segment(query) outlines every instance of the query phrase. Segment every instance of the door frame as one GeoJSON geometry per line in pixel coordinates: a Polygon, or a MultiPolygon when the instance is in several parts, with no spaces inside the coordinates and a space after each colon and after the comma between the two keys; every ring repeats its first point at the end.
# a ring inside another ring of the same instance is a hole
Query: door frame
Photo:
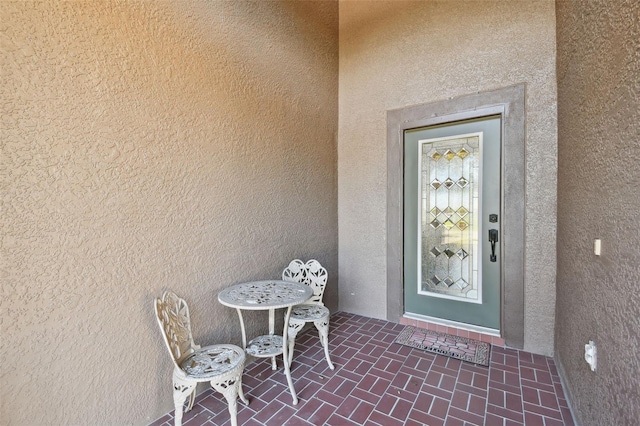
{"type": "Polygon", "coordinates": [[[502,158],[501,162],[502,190],[501,216],[502,220],[501,249],[503,256],[501,276],[501,333],[508,347],[524,348],[524,276],[525,228],[525,83],[513,86],[410,107],[387,111],[387,319],[398,323],[404,314],[403,279],[404,275],[403,264],[404,251],[403,246],[404,130],[485,117],[500,114],[502,124],[501,145],[502,158]]]}

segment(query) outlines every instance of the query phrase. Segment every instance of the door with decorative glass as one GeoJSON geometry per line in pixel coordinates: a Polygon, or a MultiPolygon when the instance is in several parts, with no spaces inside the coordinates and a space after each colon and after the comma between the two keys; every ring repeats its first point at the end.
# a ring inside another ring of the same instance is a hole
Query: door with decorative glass
{"type": "Polygon", "coordinates": [[[499,116],[424,128],[407,130],[404,134],[405,153],[404,188],[404,287],[405,313],[427,319],[440,319],[495,330],[500,330],[501,258],[500,254],[501,190],[501,121],[499,116]]]}

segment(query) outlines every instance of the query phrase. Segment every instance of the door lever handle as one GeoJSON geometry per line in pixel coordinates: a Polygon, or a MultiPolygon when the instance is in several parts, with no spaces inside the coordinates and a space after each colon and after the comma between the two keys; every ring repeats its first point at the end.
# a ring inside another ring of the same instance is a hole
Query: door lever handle
{"type": "Polygon", "coordinates": [[[498,235],[499,231],[496,229],[489,229],[489,241],[491,244],[491,250],[490,261],[492,262],[496,262],[497,258],[495,254],[495,246],[498,241],[498,235]]]}

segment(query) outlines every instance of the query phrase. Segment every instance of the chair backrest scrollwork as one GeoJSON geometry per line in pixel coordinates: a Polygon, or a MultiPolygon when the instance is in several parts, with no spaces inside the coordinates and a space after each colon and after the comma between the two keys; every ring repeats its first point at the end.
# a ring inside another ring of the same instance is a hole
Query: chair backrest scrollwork
{"type": "Polygon", "coordinates": [[[306,303],[311,303],[323,305],[322,301],[328,278],[327,270],[316,260],[312,259],[304,263],[298,259],[294,259],[283,272],[282,279],[287,281],[303,283],[311,287],[313,291],[313,295],[306,303]]]}
{"type": "Polygon", "coordinates": [[[188,355],[194,352],[194,344],[191,330],[189,310],[186,301],[182,299],[172,292],[166,290],[161,299],[155,299],[155,306],[156,318],[160,327],[165,343],[171,355],[176,367],[180,368],[181,361],[188,355]]]}

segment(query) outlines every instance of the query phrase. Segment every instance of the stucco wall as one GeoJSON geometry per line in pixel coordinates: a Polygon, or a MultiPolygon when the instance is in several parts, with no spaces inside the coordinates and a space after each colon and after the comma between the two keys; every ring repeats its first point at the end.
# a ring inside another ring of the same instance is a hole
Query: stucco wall
{"type": "Polygon", "coordinates": [[[525,350],[550,355],[553,351],[554,308],[555,304],[556,127],[555,44],[555,14],[553,0],[526,2],[502,1],[474,1],[418,2],[340,1],[340,67],[338,160],[339,262],[340,309],[377,318],[386,318],[386,111],[526,82],[526,211],[525,306],[525,350]]]}
{"type": "MultiPolygon", "coordinates": [[[[338,7],[336,2],[83,1],[47,2],[3,1],[0,10],[1,64],[1,112],[2,264],[0,378],[0,423],[13,425],[58,424],[145,424],[172,409],[171,364],[154,319],[152,299],[168,288],[184,296],[191,306],[197,342],[226,341],[240,344],[240,330],[236,312],[217,303],[217,291],[231,284],[252,279],[278,277],[290,259],[314,257],[326,265],[331,277],[325,299],[332,310],[337,308],[337,186],[336,167],[338,47],[338,7]]],[[[249,334],[266,331],[264,315],[249,315],[249,334]]]]}
{"type": "Polygon", "coordinates": [[[640,291],[640,233],[637,226],[637,217],[640,205],[640,3],[634,0],[586,1],[557,2],[558,88],[558,137],[559,159],[558,188],[558,268],[556,354],[577,419],[582,425],[636,425],[640,416],[640,291]],[[590,340],[595,341],[598,351],[596,372],[592,372],[583,358],[585,345],[590,340]],[[594,256],[593,247],[596,237],[602,240],[602,256],[594,256]]]}

